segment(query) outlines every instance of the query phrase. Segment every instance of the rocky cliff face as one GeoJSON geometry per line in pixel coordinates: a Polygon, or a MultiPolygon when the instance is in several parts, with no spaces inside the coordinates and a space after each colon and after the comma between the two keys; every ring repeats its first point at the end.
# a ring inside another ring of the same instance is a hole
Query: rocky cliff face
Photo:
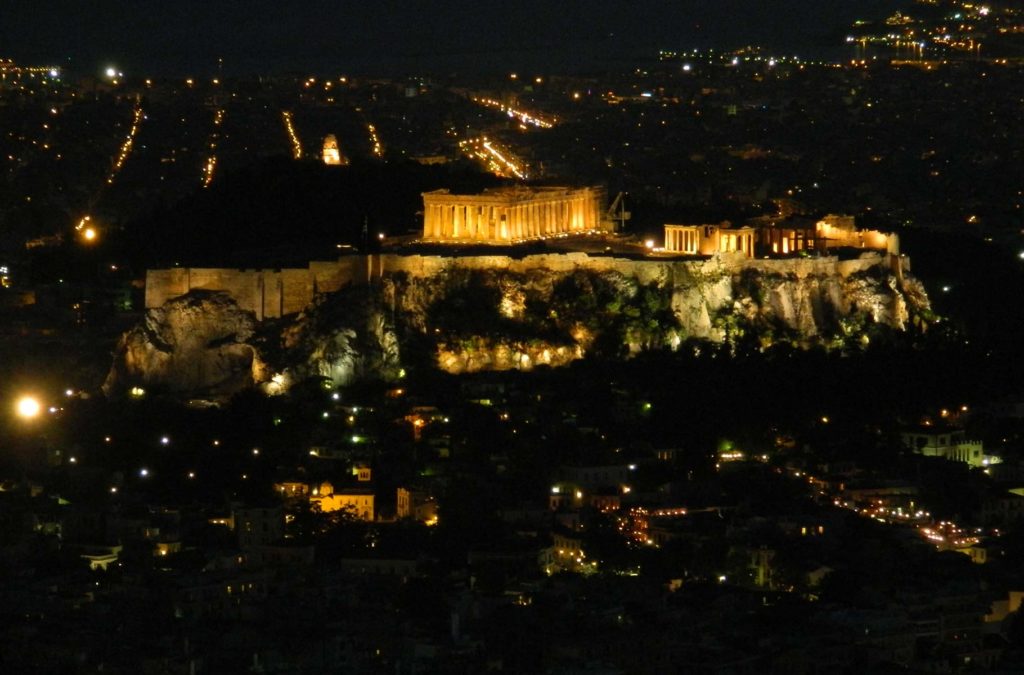
{"type": "Polygon", "coordinates": [[[324,378],[338,385],[347,385],[359,380],[379,378],[389,380],[398,378],[402,365],[399,356],[399,340],[377,293],[365,288],[349,289],[322,296],[319,301],[290,321],[285,322],[273,348],[268,338],[265,352],[274,354],[272,358],[279,381],[284,385],[312,377],[324,378]]]}
{"type": "Polygon", "coordinates": [[[929,301],[920,283],[914,278],[897,276],[881,259],[875,264],[851,266],[853,270],[820,264],[804,265],[802,260],[780,261],[789,265],[725,266],[709,269],[710,263],[673,288],[673,307],[687,335],[719,342],[734,340],[737,330],[759,333],[766,343],[781,339],[802,347],[820,345],[841,347],[844,339],[873,326],[905,331],[912,317],[930,314],[929,301]]]}
{"type": "Polygon", "coordinates": [[[299,315],[261,324],[222,293],[194,291],[148,312],[142,324],[123,336],[105,388],[111,393],[134,385],[159,386],[183,394],[223,396],[258,383],[273,393],[309,377],[322,377],[340,385],[367,378],[396,378],[404,365],[429,363],[453,373],[563,365],[589,354],[624,357],[646,349],[677,348],[686,342],[707,341],[762,350],[779,343],[853,350],[888,332],[925,329],[930,316],[929,300],[919,282],[894,270],[892,257],[869,254],[847,261],[834,258],[753,261],[720,256],[704,261],[621,261],[609,264],[495,269],[461,264],[457,258],[430,274],[388,273],[374,287],[351,287],[322,297],[299,315]]]}
{"type": "Polygon", "coordinates": [[[258,324],[251,313],[242,311],[226,293],[195,291],[147,312],[142,323],[122,336],[117,346],[113,365],[103,386],[109,396],[133,387],[164,389],[175,393],[203,396],[227,396],[268,378],[268,372],[258,351],[252,344],[258,324]]]}

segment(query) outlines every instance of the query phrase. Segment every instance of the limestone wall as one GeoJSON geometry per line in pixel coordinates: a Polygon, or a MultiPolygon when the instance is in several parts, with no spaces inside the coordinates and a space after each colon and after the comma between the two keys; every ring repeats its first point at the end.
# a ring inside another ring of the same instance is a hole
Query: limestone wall
{"type": "Polygon", "coordinates": [[[855,259],[841,260],[836,257],[769,259],[750,259],[740,253],[719,255],[706,260],[632,259],[603,256],[592,257],[585,253],[531,255],[518,258],[500,255],[466,256],[462,257],[388,254],[344,256],[335,261],[314,261],[306,268],[270,270],[245,270],[210,268],[174,268],[147,271],[145,300],[147,309],[161,307],[166,301],[196,289],[226,291],[243,309],[253,312],[258,320],[278,317],[298,312],[310,304],[317,293],[334,292],[349,284],[367,284],[387,274],[404,273],[413,278],[434,277],[452,266],[481,270],[501,270],[521,274],[540,269],[555,273],[568,273],[579,267],[600,272],[615,272],[637,279],[640,283],[665,282],[677,287],[691,286],[695,280],[738,273],[746,268],[769,274],[792,276],[798,279],[826,276],[845,278],[879,265],[889,265],[897,275],[907,269],[909,261],[898,256],[868,251],[855,259]]]}

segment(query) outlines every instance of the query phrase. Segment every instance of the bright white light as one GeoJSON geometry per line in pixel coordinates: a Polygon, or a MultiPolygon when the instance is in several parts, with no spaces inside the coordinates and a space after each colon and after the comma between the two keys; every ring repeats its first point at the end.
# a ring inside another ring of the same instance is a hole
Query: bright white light
{"type": "Polygon", "coordinates": [[[25,396],[18,400],[16,406],[17,413],[21,418],[30,419],[37,417],[42,411],[42,407],[38,400],[31,396],[25,396]]]}
{"type": "Polygon", "coordinates": [[[54,68],[49,71],[49,74],[51,78],[57,78],[59,74],[58,70],[54,68]]]}
{"type": "Polygon", "coordinates": [[[117,71],[116,69],[112,67],[108,67],[105,71],[106,76],[111,79],[116,77],[117,75],[117,71]]]}
{"type": "Polygon", "coordinates": [[[142,477],[147,477],[149,474],[148,469],[144,468],[140,469],[139,474],[142,477]]]}
{"type": "Polygon", "coordinates": [[[161,437],[160,442],[163,445],[167,445],[171,442],[168,436],[165,436],[161,437]]]}

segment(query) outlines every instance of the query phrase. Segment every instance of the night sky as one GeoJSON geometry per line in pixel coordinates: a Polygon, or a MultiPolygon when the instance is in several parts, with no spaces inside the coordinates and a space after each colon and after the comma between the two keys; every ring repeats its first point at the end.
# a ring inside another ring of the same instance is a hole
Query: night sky
{"type": "Polygon", "coordinates": [[[87,74],[109,62],[137,75],[213,72],[218,57],[223,57],[227,73],[279,72],[287,70],[409,72],[533,68],[543,70],[583,70],[663,48],[734,47],[754,42],[806,57],[838,45],[851,19],[880,16],[908,3],[900,0],[631,0],[517,0],[513,2],[488,0],[382,0],[374,2],[347,2],[340,0],[147,0],[1,0],[0,5],[0,55],[28,63],[57,63],[87,74]]]}

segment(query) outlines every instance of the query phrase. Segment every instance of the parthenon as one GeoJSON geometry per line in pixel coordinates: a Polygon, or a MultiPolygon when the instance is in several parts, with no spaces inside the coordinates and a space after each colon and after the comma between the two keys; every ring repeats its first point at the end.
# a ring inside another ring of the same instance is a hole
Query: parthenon
{"type": "Polygon", "coordinates": [[[423,193],[424,207],[424,221],[423,240],[430,242],[487,243],[504,244],[567,234],[581,234],[602,229],[604,195],[602,188],[586,187],[577,189],[562,187],[512,187],[486,190],[476,195],[456,195],[445,189],[423,193]]]}

